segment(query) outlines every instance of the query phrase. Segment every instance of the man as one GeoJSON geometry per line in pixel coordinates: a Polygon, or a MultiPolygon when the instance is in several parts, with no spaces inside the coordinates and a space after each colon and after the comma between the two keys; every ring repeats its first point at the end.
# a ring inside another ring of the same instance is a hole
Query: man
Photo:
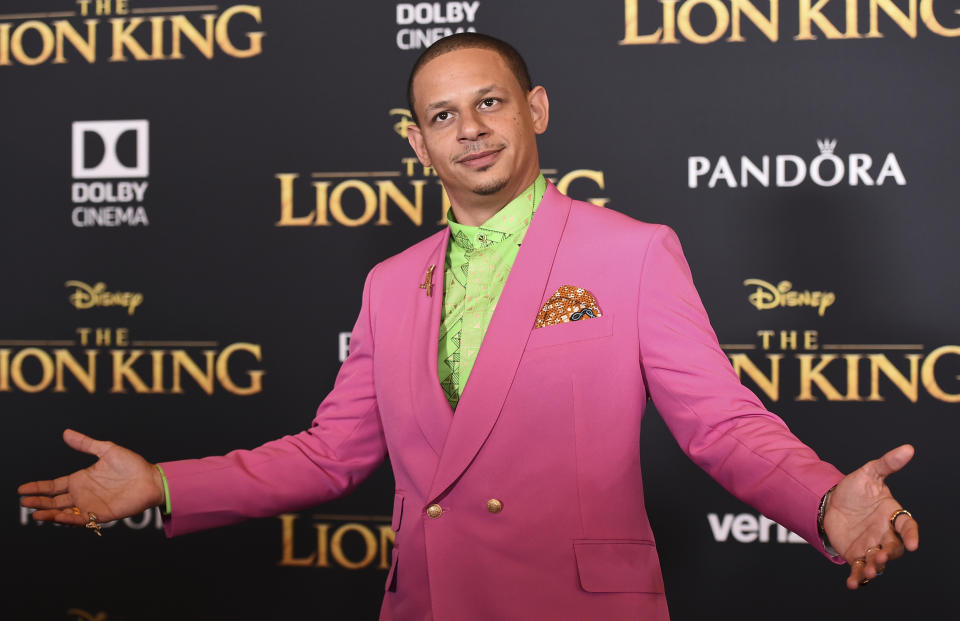
{"type": "Polygon", "coordinates": [[[451,200],[450,227],[374,267],[367,279],[349,356],[309,430],[227,456],[165,463],[156,468],[129,450],[67,430],[66,443],[100,458],[92,467],[59,479],[22,485],[23,505],[36,508],[35,519],[90,526],[164,505],[166,533],[172,535],[312,506],[348,492],[389,453],[397,484],[392,523],[396,538],[381,619],[668,619],[657,554],[645,511],[638,449],[642,412],[651,398],[684,451],[731,492],[797,533],[835,561],[851,563],[848,588],[875,578],[889,561],[918,546],[917,524],[889,493],[883,478],[907,464],[914,450],[905,444],[845,477],[795,438],[738,380],[720,348],[700,302],[676,236],[668,228],[636,221],[616,212],[566,198],[540,176],[535,136],[547,130],[550,106],[543,87],[532,87],[521,57],[504,42],[468,32],[440,40],[423,54],[411,73],[409,95],[417,125],[409,130],[410,142],[422,164],[435,167],[451,200]]]}

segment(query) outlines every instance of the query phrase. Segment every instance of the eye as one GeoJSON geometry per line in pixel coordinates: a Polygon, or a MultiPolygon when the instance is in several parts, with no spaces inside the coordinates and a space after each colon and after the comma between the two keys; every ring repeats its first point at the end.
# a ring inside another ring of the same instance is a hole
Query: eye
{"type": "Polygon", "coordinates": [[[500,101],[496,98],[486,98],[481,101],[480,109],[493,107],[495,105],[500,101]]]}
{"type": "Polygon", "coordinates": [[[443,121],[447,120],[450,116],[450,113],[446,111],[442,111],[435,115],[433,118],[434,121],[443,121]]]}

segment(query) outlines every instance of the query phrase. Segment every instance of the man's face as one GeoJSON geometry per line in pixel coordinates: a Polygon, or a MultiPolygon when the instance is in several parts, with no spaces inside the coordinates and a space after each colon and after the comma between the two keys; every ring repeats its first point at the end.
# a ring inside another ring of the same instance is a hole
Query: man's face
{"type": "Polygon", "coordinates": [[[502,201],[501,206],[524,190],[540,172],[536,144],[536,134],[545,132],[548,112],[545,90],[538,87],[527,93],[498,53],[483,48],[467,48],[441,55],[421,67],[414,79],[412,91],[418,126],[409,130],[410,142],[423,164],[434,167],[455,205],[466,206],[484,197],[502,201]]]}

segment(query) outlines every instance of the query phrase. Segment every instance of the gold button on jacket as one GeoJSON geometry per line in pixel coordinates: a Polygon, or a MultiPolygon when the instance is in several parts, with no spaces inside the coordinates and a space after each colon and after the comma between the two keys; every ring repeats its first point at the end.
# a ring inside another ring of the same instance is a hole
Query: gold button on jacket
{"type": "Polygon", "coordinates": [[[441,506],[437,504],[432,504],[427,507],[426,512],[429,518],[438,518],[442,515],[443,511],[441,506]]]}
{"type": "Polygon", "coordinates": [[[487,501],[487,510],[492,513],[500,513],[503,509],[503,503],[499,500],[494,498],[487,501]]]}

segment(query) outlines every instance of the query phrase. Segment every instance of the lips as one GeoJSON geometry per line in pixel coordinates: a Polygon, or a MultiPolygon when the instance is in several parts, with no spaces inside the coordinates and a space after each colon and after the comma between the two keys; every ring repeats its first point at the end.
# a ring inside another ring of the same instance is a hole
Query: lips
{"type": "Polygon", "coordinates": [[[492,165],[495,161],[504,147],[501,147],[493,149],[489,149],[469,154],[457,160],[457,163],[475,169],[481,169],[492,165]]]}

